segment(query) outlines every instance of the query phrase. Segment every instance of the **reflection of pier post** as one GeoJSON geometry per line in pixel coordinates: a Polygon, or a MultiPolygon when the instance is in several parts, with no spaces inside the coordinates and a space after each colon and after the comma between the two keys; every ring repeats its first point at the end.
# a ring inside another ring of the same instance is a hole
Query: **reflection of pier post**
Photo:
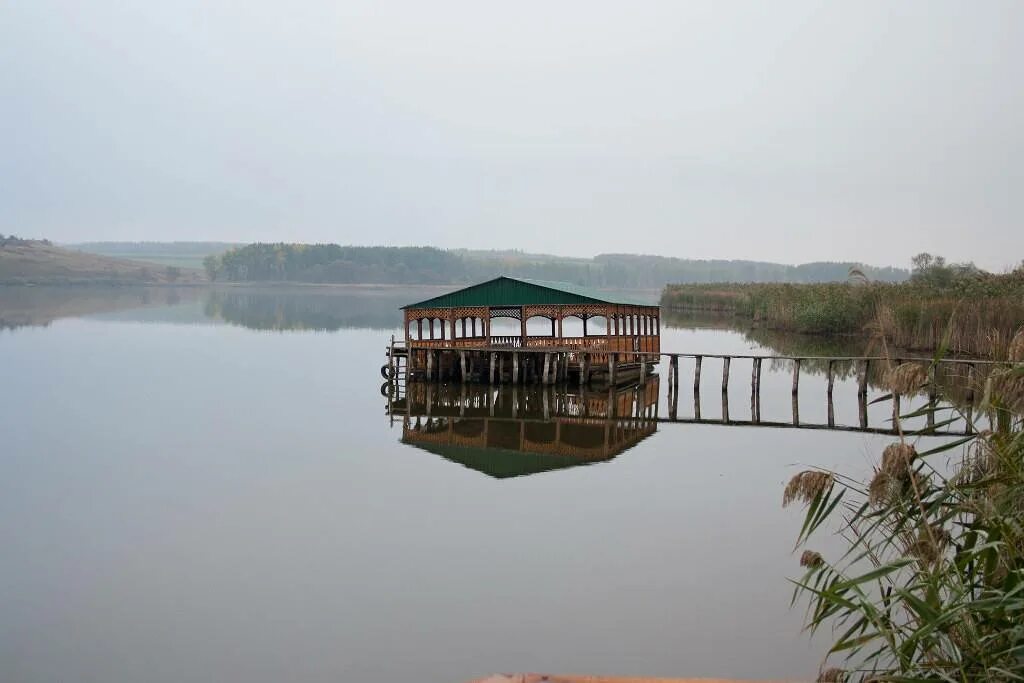
{"type": "Polygon", "coordinates": [[[973,363],[967,365],[967,372],[966,381],[967,387],[965,399],[967,404],[965,415],[965,434],[970,434],[974,431],[973,424],[973,409],[975,398],[975,393],[974,388],[976,379],[975,374],[975,367],[973,363]]]}
{"type": "Polygon", "coordinates": [[[752,365],[751,396],[751,418],[754,423],[760,422],[760,386],[762,358],[754,358],[752,365]]]}
{"type": "Polygon", "coordinates": [[[858,402],[859,424],[860,428],[868,428],[868,423],[867,389],[868,383],[868,377],[870,366],[870,360],[865,359],[861,364],[858,380],[858,402]]]}
{"type": "Polygon", "coordinates": [[[520,370],[519,355],[517,352],[513,352],[512,357],[512,382],[514,385],[518,385],[520,377],[520,370]]]}
{"type": "Polygon", "coordinates": [[[935,413],[938,399],[936,385],[936,368],[933,363],[929,368],[928,387],[928,406],[926,419],[928,428],[934,429],[935,425],[935,413]]]}
{"type": "Polygon", "coordinates": [[[799,425],[799,387],[801,359],[793,359],[793,368],[792,387],[791,391],[792,395],[792,421],[794,425],[799,425]]]}
{"type": "Polygon", "coordinates": [[[833,398],[834,380],[834,360],[829,360],[827,368],[827,402],[828,426],[833,427],[835,423],[834,412],[834,402],[833,398]]]}
{"type": "Polygon", "coordinates": [[[721,393],[722,397],[722,422],[729,423],[729,411],[728,388],[731,360],[727,355],[723,360],[723,369],[721,393]]]}
{"type": "Polygon", "coordinates": [[[673,420],[678,419],[678,401],[679,397],[678,374],[678,357],[673,355],[670,362],[669,383],[669,392],[668,396],[669,402],[669,418],[673,420]]]}

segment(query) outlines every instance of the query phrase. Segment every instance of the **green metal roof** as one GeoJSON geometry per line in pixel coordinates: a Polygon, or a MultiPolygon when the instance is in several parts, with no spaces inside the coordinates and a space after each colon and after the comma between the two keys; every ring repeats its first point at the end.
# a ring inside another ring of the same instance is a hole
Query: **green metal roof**
{"type": "Polygon", "coordinates": [[[420,443],[406,441],[404,442],[497,479],[509,478],[574,467],[585,466],[612,459],[614,455],[594,460],[577,458],[569,456],[540,454],[501,448],[462,446],[420,443]]]}
{"type": "Polygon", "coordinates": [[[500,277],[419,302],[407,305],[402,309],[439,308],[482,306],[560,305],[600,303],[657,307],[656,305],[627,296],[606,292],[569,283],[500,276],[500,277]]]}

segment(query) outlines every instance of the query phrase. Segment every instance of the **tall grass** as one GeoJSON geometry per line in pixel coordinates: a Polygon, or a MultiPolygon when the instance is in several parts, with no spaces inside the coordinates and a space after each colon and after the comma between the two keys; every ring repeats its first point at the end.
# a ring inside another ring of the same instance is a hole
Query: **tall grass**
{"type": "MultiPolygon", "coordinates": [[[[808,603],[807,626],[812,630],[831,628],[833,637],[819,681],[1024,681],[1024,424],[1019,416],[1024,404],[1024,331],[1006,346],[1010,365],[985,381],[983,409],[996,413],[998,428],[924,451],[904,438],[886,447],[869,481],[861,481],[832,471],[810,470],[799,473],[786,487],[782,504],[803,503],[807,509],[798,540],[804,574],[794,581],[794,602],[803,599],[808,603]],[[835,557],[827,557],[806,546],[822,528],[837,528],[846,548],[835,557]],[[959,451],[963,454],[950,468],[940,461],[959,451]]],[[[889,373],[890,390],[901,392],[927,382],[928,373],[917,369],[889,373]]]]}
{"type": "Polygon", "coordinates": [[[931,351],[937,348],[951,318],[954,322],[948,346],[951,352],[996,358],[1002,355],[1014,333],[1024,324],[1024,269],[1007,275],[979,275],[939,287],[918,283],[742,284],[730,285],[668,285],[662,294],[661,305],[668,310],[682,311],[695,310],[727,312],[766,329],[816,334],[848,335],[868,332],[883,334],[900,348],[931,351]]]}

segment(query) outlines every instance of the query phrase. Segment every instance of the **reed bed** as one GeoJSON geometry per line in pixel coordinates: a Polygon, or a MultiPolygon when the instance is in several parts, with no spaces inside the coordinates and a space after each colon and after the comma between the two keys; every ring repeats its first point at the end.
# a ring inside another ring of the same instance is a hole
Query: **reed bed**
{"type": "Polygon", "coordinates": [[[941,287],[913,283],[738,284],[732,285],[668,285],[662,294],[661,306],[671,311],[711,311],[730,314],[765,329],[823,335],[884,335],[894,346],[909,350],[934,351],[948,335],[948,352],[987,358],[1005,358],[1011,340],[1024,323],[1024,269],[1005,275],[979,275],[941,287]]]}
{"type": "MultiPolygon", "coordinates": [[[[1024,421],[1024,330],[1006,342],[1003,364],[972,388],[983,395],[981,412],[996,414],[993,431],[975,428],[973,435],[925,450],[904,437],[884,447],[871,476],[865,481],[828,470],[810,468],[795,475],[783,491],[782,506],[800,505],[806,510],[797,545],[802,576],[794,581],[793,602],[807,602],[806,626],[811,630],[830,629],[833,639],[821,667],[818,681],[988,681],[994,683],[1024,680],[1024,421]],[[811,548],[821,529],[841,537],[844,548],[828,555],[811,548]]],[[[939,367],[889,363],[885,378],[892,392],[915,390],[932,381],[939,367]]],[[[957,407],[938,408],[938,401],[927,409],[958,412],[957,407]]],[[[938,359],[947,340],[940,340],[938,359]]],[[[970,411],[959,416],[971,421],[970,411]]]]}

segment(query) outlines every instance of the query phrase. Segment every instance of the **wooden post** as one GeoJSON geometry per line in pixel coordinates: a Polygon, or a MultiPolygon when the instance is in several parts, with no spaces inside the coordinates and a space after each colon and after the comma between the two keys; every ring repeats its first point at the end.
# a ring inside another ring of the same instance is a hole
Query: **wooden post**
{"type": "Polygon", "coordinates": [[[497,356],[496,352],[490,352],[489,375],[489,383],[493,386],[495,383],[495,376],[497,360],[497,356]]]}
{"type": "Polygon", "coordinates": [[[613,352],[609,354],[609,384],[613,386],[617,385],[617,355],[619,354],[613,352]]]}
{"type": "Polygon", "coordinates": [[[504,383],[504,374],[505,354],[500,354],[498,364],[498,381],[499,385],[504,383]]]}
{"type": "Polygon", "coordinates": [[[792,393],[795,397],[798,393],[800,375],[801,359],[794,359],[793,373],[792,382],[792,393]]]}
{"type": "Polygon", "coordinates": [[[901,423],[900,419],[901,407],[901,398],[899,393],[893,393],[892,398],[892,414],[893,430],[898,430],[901,423]]]}
{"type": "Polygon", "coordinates": [[[695,394],[698,394],[700,389],[700,385],[702,362],[702,356],[695,356],[695,371],[694,376],[693,387],[695,394]]]}
{"type": "Polygon", "coordinates": [[[551,353],[544,353],[542,383],[544,385],[550,384],[550,377],[551,353]]]}
{"type": "Polygon", "coordinates": [[[723,360],[723,368],[722,389],[722,393],[727,394],[728,390],[728,386],[731,362],[731,357],[727,356],[723,360]]]}
{"type": "Polygon", "coordinates": [[[466,355],[465,351],[460,351],[459,354],[460,362],[461,380],[464,384],[468,379],[467,364],[466,359],[466,355]]]}
{"type": "Polygon", "coordinates": [[[722,395],[722,422],[727,424],[730,420],[729,415],[729,400],[727,391],[723,390],[722,395]]]}
{"type": "Polygon", "coordinates": [[[646,360],[644,356],[640,356],[640,375],[639,380],[642,385],[646,380],[646,360]]]}
{"type": "Polygon", "coordinates": [[[581,389],[587,384],[589,372],[590,358],[590,353],[583,353],[580,358],[579,371],[580,369],[579,381],[579,385],[581,389]]]}
{"type": "Polygon", "coordinates": [[[435,378],[435,360],[434,356],[435,352],[430,349],[426,350],[427,380],[432,382],[435,378]]]}
{"type": "Polygon", "coordinates": [[[679,367],[679,359],[678,355],[671,355],[670,362],[669,382],[670,390],[673,394],[678,395],[679,367]]]}
{"type": "Polygon", "coordinates": [[[519,354],[516,352],[512,352],[512,382],[514,385],[518,385],[520,377],[520,371],[519,354]]]}

